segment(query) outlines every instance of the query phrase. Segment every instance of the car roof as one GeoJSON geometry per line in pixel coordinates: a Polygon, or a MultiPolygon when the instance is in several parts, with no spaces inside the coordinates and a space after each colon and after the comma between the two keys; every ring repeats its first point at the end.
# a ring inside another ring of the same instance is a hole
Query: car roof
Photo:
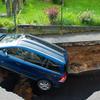
{"type": "Polygon", "coordinates": [[[17,35],[19,34],[13,34],[13,35],[11,34],[7,36],[12,36],[10,42],[9,40],[6,42],[5,42],[7,39],[4,41],[1,40],[0,43],[0,48],[9,47],[21,47],[32,50],[33,51],[39,54],[44,56],[49,59],[54,60],[52,61],[56,62],[63,64],[66,64],[64,53],[65,53],[65,50],[61,48],[46,42],[35,36],[33,36],[26,34],[28,35],[22,34],[17,35]],[[13,40],[13,36],[18,36],[18,38],[14,39],[13,40]]]}

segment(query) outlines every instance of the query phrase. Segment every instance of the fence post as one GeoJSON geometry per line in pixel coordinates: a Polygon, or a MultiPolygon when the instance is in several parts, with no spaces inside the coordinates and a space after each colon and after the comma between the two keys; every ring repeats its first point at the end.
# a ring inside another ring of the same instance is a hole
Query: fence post
{"type": "Polygon", "coordinates": [[[64,0],[61,0],[61,35],[63,32],[62,33],[63,30],[63,12],[64,0]]]}

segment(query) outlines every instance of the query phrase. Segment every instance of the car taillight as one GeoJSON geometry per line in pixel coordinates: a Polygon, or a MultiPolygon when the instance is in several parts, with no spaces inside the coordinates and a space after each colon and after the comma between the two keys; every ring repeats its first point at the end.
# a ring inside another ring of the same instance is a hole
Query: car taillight
{"type": "Polygon", "coordinates": [[[66,73],[62,76],[61,77],[59,81],[59,82],[64,83],[65,82],[67,78],[67,74],[66,73]]]}

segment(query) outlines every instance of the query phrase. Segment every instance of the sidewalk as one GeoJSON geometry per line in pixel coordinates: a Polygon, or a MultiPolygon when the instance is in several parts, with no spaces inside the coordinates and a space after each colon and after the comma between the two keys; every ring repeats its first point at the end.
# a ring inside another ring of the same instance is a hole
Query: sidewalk
{"type": "Polygon", "coordinates": [[[58,35],[50,35],[46,36],[48,35],[42,36],[41,36],[43,39],[51,43],[60,43],[73,42],[78,42],[91,41],[100,41],[100,32],[96,33],[94,32],[90,33],[84,33],[74,34],[76,33],[72,34],[58,35]]]}

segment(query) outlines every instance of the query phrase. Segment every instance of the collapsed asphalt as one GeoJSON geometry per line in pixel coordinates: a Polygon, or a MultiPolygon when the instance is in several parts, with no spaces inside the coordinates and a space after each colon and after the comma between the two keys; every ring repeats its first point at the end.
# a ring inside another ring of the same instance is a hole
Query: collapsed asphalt
{"type": "MultiPolygon", "coordinates": [[[[54,89],[51,91],[47,93],[42,94],[38,93],[37,89],[34,89],[34,91],[35,95],[34,95],[32,100],[85,100],[93,93],[96,91],[99,91],[100,89],[100,70],[96,70],[98,71],[91,71],[86,73],[86,72],[79,74],[71,74],[69,75],[67,80],[64,85],[59,88],[54,89]]],[[[14,86],[17,79],[15,78],[17,76],[15,76],[11,78],[9,78],[4,82],[1,84],[0,85],[5,88],[9,91],[12,91],[13,90],[13,86],[14,86]]],[[[32,99],[24,99],[26,100],[30,100],[32,99]]]]}
{"type": "Polygon", "coordinates": [[[49,93],[39,96],[35,99],[35,98],[32,100],[85,100],[96,91],[100,90],[100,72],[99,70],[97,71],[93,71],[88,73],[84,73],[79,75],[71,75],[71,73],[68,77],[68,79],[64,85],[58,89],[53,90],[49,93]]]}

